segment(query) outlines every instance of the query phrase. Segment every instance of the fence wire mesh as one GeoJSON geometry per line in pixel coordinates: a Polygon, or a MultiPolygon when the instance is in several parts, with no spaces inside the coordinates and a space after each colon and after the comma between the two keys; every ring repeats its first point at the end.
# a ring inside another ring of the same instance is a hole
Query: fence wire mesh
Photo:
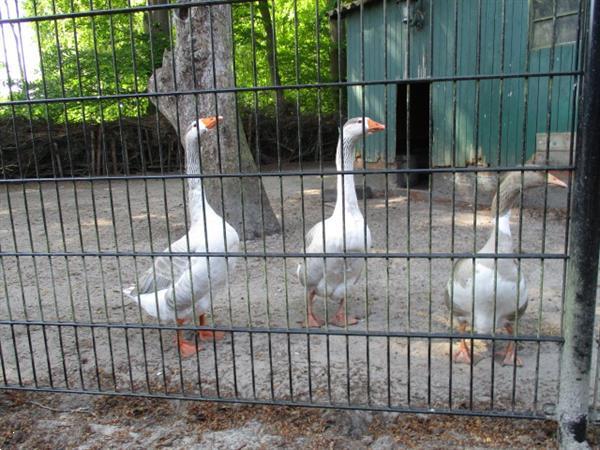
{"type": "Polygon", "coordinates": [[[361,1],[348,3],[337,0],[144,2],[126,1],[7,0],[0,6],[2,39],[0,120],[1,136],[0,268],[4,301],[0,304],[0,388],[9,389],[194,399],[230,402],[536,418],[553,417],[557,400],[571,195],[584,30],[587,25],[586,1],[562,0],[361,1]]]}

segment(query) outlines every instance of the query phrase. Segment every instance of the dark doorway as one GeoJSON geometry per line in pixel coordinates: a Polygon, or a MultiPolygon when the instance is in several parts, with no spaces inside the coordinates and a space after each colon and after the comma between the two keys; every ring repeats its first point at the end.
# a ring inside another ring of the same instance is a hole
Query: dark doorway
{"type": "MultiPolygon", "coordinates": [[[[430,113],[429,109],[430,101],[430,83],[424,83],[399,84],[397,88],[396,158],[397,168],[426,168],[429,164],[429,157],[430,129],[429,125],[430,113]],[[407,136],[409,146],[407,151],[407,136]]],[[[407,184],[411,187],[426,183],[427,177],[422,174],[398,174],[397,183],[404,188],[407,184]]]]}

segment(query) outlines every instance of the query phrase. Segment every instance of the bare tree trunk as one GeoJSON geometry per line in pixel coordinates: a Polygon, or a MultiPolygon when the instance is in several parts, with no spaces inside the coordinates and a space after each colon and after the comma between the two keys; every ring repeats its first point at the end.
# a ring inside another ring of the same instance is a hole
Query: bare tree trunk
{"type": "MultiPolygon", "coordinates": [[[[162,66],[149,78],[149,92],[161,92],[197,89],[230,88],[234,86],[234,78],[232,68],[232,50],[230,5],[216,5],[208,7],[179,8],[174,15],[174,24],[176,33],[175,48],[164,52],[162,66]]],[[[170,96],[151,98],[157,107],[182,137],[189,124],[199,116],[220,115],[225,118],[219,129],[219,141],[217,146],[217,133],[207,133],[202,142],[202,169],[204,173],[255,172],[256,167],[237,113],[234,93],[207,94],[170,96]]],[[[230,178],[222,178],[223,190],[221,195],[220,179],[205,179],[205,190],[211,206],[222,213],[243,239],[279,232],[280,226],[264,191],[260,178],[230,178]],[[242,211],[242,194],[244,203],[242,211]]]]}
{"type": "MultiPolygon", "coordinates": [[[[168,39],[169,27],[169,9],[158,9],[156,10],[149,11],[149,21],[145,22],[146,28],[147,28],[149,22],[153,29],[153,33],[159,32],[167,36],[168,39]]],[[[167,4],[169,0],[148,0],[148,5],[154,5],[167,4]]]]}
{"type": "MultiPolygon", "coordinates": [[[[271,11],[268,4],[268,0],[260,0],[257,4],[266,36],[266,42],[267,58],[270,69],[271,84],[278,87],[281,83],[278,69],[276,49],[273,22],[271,16],[271,11]]],[[[283,104],[283,90],[275,90],[275,96],[277,104],[277,110],[280,111],[283,104]]]]}
{"type": "MultiPolygon", "coordinates": [[[[329,19],[329,24],[330,36],[332,44],[330,47],[330,69],[331,79],[334,81],[346,81],[347,76],[346,71],[346,49],[344,41],[345,31],[345,21],[341,20],[340,21],[337,16],[329,19]]],[[[343,115],[347,116],[347,93],[346,89],[341,89],[342,97],[340,104],[343,115]]]]}

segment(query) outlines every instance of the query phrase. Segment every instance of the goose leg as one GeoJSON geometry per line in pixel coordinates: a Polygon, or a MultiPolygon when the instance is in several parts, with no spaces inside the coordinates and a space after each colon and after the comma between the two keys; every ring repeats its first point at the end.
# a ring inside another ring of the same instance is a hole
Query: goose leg
{"type": "MultiPolygon", "coordinates": [[[[199,339],[203,341],[221,340],[224,336],[224,332],[219,331],[199,330],[198,333],[199,339]]],[[[206,319],[205,314],[199,315],[199,326],[206,326],[206,319]]]]}
{"type": "MultiPolygon", "coordinates": [[[[194,340],[187,339],[185,335],[188,330],[178,330],[176,338],[180,353],[183,358],[191,357],[197,353],[201,349],[194,340]]],[[[186,319],[177,319],[177,324],[182,325],[186,323],[186,319]]]]}
{"type": "Polygon", "coordinates": [[[346,316],[345,309],[345,298],[342,298],[339,305],[338,309],[336,313],[330,322],[332,324],[340,327],[344,327],[347,325],[355,325],[360,321],[354,316],[350,315],[346,316]]]}
{"type": "MultiPolygon", "coordinates": [[[[453,354],[453,362],[458,363],[471,364],[472,360],[471,355],[471,349],[467,343],[466,339],[461,339],[459,343],[458,348],[453,354]]],[[[467,326],[467,322],[461,322],[458,327],[458,331],[462,333],[466,332],[467,326]]]]}
{"type": "Polygon", "coordinates": [[[307,309],[307,320],[301,324],[304,326],[312,328],[324,326],[325,321],[319,318],[314,314],[313,309],[313,305],[316,295],[316,291],[315,293],[314,289],[308,292],[307,309]]]}
{"type": "MultiPolygon", "coordinates": [[[[502,361],[502,365],[511,365],[522,366],[523,364],[522,360],[515,354],[516,350],[516,343],[513,341],[509,341],[509,342],[505,349],[498,352],[497,351],[497,355],[504,357],[502,361]]],[[[515,334],[513,328],[511,324],[507,323],[504,327],[509,335],[515,334]]]]}

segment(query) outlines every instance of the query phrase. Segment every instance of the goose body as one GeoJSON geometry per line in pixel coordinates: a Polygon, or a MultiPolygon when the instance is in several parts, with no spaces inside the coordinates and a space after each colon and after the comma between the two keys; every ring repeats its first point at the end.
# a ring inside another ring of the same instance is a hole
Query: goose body
{"type": "MultiPolygon", "coordinates": [[[[161,320],[176,320],[180,324],[187,323],[196,313],[200,325],[205,325],[205,315],[210,308],[211,298],[226,282],[228,270],[233,270],[236,258],[217,256],[165,256],[156,258],[153,265],[140,278],[137,286],[131,286],[123,291],[129,298],[138,303],[146,313],[161,320]]],[[[190,219],[190,226],[187,234],[168,246],[163,252],[188,252],[193,253],[216,252],[239,252],[239,237],[235,229],[213,210],[205,196],[199,178],[188,178],[188,203],[190,219]]],[[[217,118],[211,117],[196,121],[189,127],[185,137],[186,167],[186,174],[200,174],[200,154],[199,137],[217,124],[217,118]]],[[[188,356],[198,351],[194,340],[184,338],[180,331],[178,341],[183,356],[188,356]]],[[[217,334],[206,331],[199,331],[200,338],[214,338],[217,334]]]]}
{"type": "MultiPolygon", "coordinates": [[[[125,290],[128,296],[139,303],[143,310],[153,317],[163,320],[188,319],[195,313],[201,316],[210,309],[210,290],[214,293],[225,284],[228,268],[233,271],[236,258],[212,257],[178,256],[176,257],[157,257],[152,267],[146,271],[139,281],[139,291],[133,286],[125,290]]],[[[192,224],[187,234],[168,247],[163,251],[176,253],[181,252],[199,253],[210,252],[239,252],[239,239],[237,233],[232,227],[213,211],[207,212],[206,222],[192,224]],[[207,240],[205,237],[204,223],[206,223],[207,240]],[[222,234],[224,225],[226,233],[222,234]]]]}
{"type": "MultiPolygon", "coordinates": [[[[454,316],[459,321],[459,331],[464,332],[473,317],[472,329],[478,333],[491,334],[496,328],[504,327],[509,334],[513,333],[512,323],[524,313],[527,307],[527,289],[525,275],[516,260],[507,258],[488,258],[462,259],[457,261],[453,268],[453,273],[446,286],[445,295],[447,306],[452,307],[454,316]]],[[[511,209],[519,196],[521,188],[526,189],[544,185],[546,179],[543,172],[532,171],[524,173],[522,181],[520,173],[514,172],[507,175],[501,184],[492,203],[491,212],[496,214],[496,202],[498,202],[498,220],[493,219],[493,227],[488,239],[477,254],[502,254],[513,253],[513,245],[510,226],[511,209]]],[[[471,353],[464,339],[453,357],[456,362],[471,363],[471,353]]],[[[503,364],[521,364],[520,359],[516,357],[514,342],[510,342],[505,351],[500,353],[504,356],[503,364]]],[[[565,183],[548,173],[548,184],[565,187],[565,183]]]]}
{"type": "MultiPolygon", "coordinates": [[[[306,235],[306,253],[363,253],[372,247],[371,233],[359,208],[352,174],[337,174],[336,204],[333,214],[327,219],[314,225],[306,235]]],[[[344,304],[348,289],[359,280],[365,262],[360,258],[324,257],[306,257],[306,264],[300,263],[296,272],[300,283],[305,287],[307,295],[307,326],[316,327],[323,325],[324,321],[313,314],[312,307],[315,295],[340,301],[338,311],[330,322],[338,327],[358,323],[356,318],[346,316],[344,304]]],[[[353,170],[354,156],[354,145],[364,132],[371,133],[383,130],[384,126],[368,118],[363,122],[362,118],[355,118],[347,121],[343,129],[343,133],[338,142],[336,157],[336,167],[339,172],[353,170]]]]}
{"type": "MultiPolygon", "coordinates": [[[[460,320],[470,321],[472,316],[474,320],[473,327],[480,333],[490,333],[496,328],[501,326],[508,320],[514,318],[515,311],[523,313],[527,306],[527,291],[526,282],[522,269],[519,274],[518,264],[516,260],[503,258],[495,260],[490,258],[475,258],[475,277],[473,277],[473,259],[459,259],[454,268],[454,280],[448,280],[446,292],[447,298],[453,297],[453,313],[460,320]]],[[[498,231],[498,253],[512,253],[512,240],[510,232],[510,213],[499,218],[498,231]]],[[[485,245],[479,250],[477,254],[491,254],[496,253],[495,240],[495,228],[485,245]]]]}
{"type": "MultiPolygon", "coordinates": [[[[307,234],[306,240],[307,246],[307,253],[363,253],[372,247],[371,233],[359,210],[357,214],[348,214],[343,219],[341,214],[336,214],[324,221],[316,224],[307,234]],[[343,232],[345,228],[345,247],[343,232]],[[365,237],[365,225],[366,227],[366,240],[365,237]]],[[[345,297],[346,286],[351,286],[357,282],[363,270],[364,262],[361,258],[347,258],[344,264],[344,258],[327,258],[326,263],[322,257],[309,258],[306,265],[306,273],[302,262],[297,269],[297,275],[302,285],[313,289],[318,296],[339,300],[345,297]]]]}

